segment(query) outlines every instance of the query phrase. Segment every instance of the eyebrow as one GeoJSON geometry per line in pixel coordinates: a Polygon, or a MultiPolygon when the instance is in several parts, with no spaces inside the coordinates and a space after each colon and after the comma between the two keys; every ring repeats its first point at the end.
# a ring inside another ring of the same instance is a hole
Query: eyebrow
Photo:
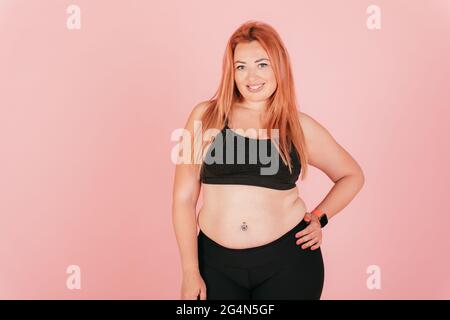
{"type": "MultiPolygon", "coordinates": [[[[265,60],[269,61],[270,60],[266,58],[262,58],[260,59],[259,59],[253,62],[255,62],[255,63],[265,60]]],[[[246,62],[240,61],[239,60],[234,62],[235,64],[237,63],[241,63],[246,64],[246,62]]]]}

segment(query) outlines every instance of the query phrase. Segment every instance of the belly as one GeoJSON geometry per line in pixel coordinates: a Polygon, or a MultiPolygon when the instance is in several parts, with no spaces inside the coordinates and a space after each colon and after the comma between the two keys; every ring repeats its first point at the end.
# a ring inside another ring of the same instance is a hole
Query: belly
{"type": "Polygon", "coordinates": [[[297,225],[302,220],[307,209],[303,200],[299,197],[297,187],[289,190],[277,190],[253,186],[239,185],[219,185],[203,184],[203,204],[198,216],[198,224],[203,233],[213,240],[225,247],[238,249],[254,247],[268,243],[280,237],[297,225]]]}

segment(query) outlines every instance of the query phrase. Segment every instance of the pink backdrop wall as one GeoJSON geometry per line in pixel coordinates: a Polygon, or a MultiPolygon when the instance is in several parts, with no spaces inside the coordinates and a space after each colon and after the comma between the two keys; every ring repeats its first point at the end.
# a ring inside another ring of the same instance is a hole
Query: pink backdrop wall
{"type": "MultiPolygon", "coordinates": [[[[171,197],[174,166],[169,155],[175,143],[170,138],[172,131],[183,126],[190,111],[195,104],[212,96],[219,82],[222,56],[228,36],[243,22],[252,19],[268,22],[278,30],[288,49],[292,60],[300,109],[321,122],[361,165],[367,182],[353,202],[332,219],[326,229],[322,247],[326,268],[323,299],[450,299],[450,269],[449,244],[450,202],[448,194],[450,78],[450,2],[445,0],[421,1],[369,1],[357,0],[335,1],[166,1],[49,1],[2,0],[0,4],[0,298],[5,299],[132,299],[178,299],[181,279],[179,257],[171,219],[171,197]],[[67,26],[67,8],[73,3],[81,9],[81,29],[70,30],[67,26]],[[381,11],[381,30],[370,30],[366,24],[369,5],[378,5],[381,11]],[[67,268],[72,265],[80,266],[81,289],[69,289],[67,268]],[[379,266],[381,289],[371,289],[367,286],[368,270],[372,265],[379,266]]],[[[311,167],[309,179],[299,183],[301,195],[311,210],[333,186],[324,174],[311,167]]]]}

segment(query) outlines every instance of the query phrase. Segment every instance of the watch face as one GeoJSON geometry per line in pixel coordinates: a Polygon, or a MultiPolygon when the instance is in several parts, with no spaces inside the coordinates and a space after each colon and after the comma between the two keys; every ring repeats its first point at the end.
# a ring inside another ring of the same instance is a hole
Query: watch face
{"type": "Polygon", "coordinates": [[[320,221],[321,227],[324,227],[328,222],[328,220],[326,214],[324,214],[320,217],[320,221]]]}

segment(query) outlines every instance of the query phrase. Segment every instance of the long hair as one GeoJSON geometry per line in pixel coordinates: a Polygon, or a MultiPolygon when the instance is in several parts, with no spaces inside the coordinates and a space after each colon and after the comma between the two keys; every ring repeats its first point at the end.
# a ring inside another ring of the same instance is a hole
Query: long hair
{"type": "MultiPolygon", "coordinates": [[[[244,42],[258,41],[268,54],[277,82],[277,88],[270,98],[266,111],[264,127],[267,129],[269,138],[273,137],[270,129],[279,129],[279,150],[283,161],[292,173],[292,160],[290,156],[290,146],[292,142],[300,159],[301,167],[301,181],[306,177],[307,165],[307,156],[305,138],[299,121],[295,90],[289,55],[280,37],[273,27],[265,23],[251,20],[241,25],[231,36],[228,41],[223,59],[221,82],[214,96],[207,101],[207,105],[201,119],[202,130],[197,133],[202,133],[211,128],[223,128],[232,106],[236,102],[242,102],[242,97],[234,82],[234,52],[237,44],[244,42]]],[[[203,153],[204,146],[209,141],[199,141],[197,136],[197,141],[202,147],[198,149],[203,153]]],[[[197,159],[203,155],[197,154],[197,159]]]]}

